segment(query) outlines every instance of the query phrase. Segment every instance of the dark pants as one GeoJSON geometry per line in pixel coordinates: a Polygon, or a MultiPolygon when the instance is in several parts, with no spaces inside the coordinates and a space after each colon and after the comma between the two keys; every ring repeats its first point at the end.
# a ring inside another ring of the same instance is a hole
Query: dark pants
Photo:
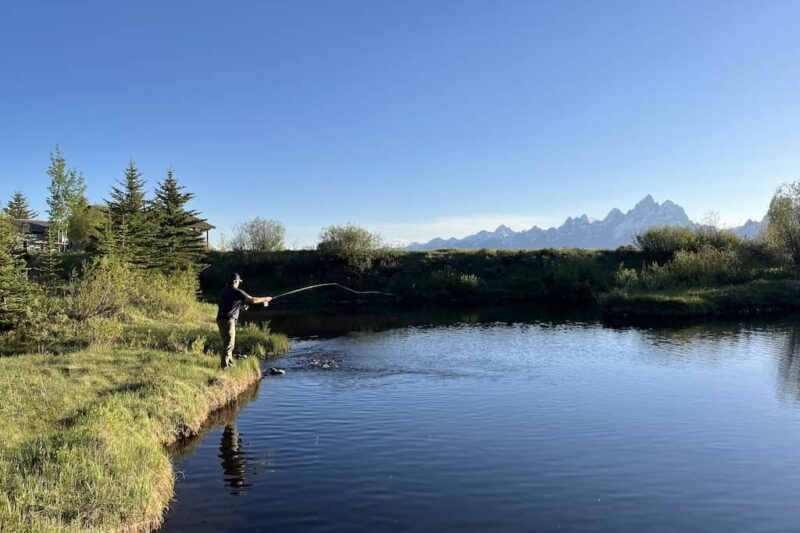
{"type": "Polygon", "coordinates": [[[233,319],[222,319],[217,321],[217,323],[222,340],[222,348],[220,353],[221,359],[221,367],[224,369],[230,367],[233,363],[233,352],[235,344],[236,328],[236,321],[233,319]]]}

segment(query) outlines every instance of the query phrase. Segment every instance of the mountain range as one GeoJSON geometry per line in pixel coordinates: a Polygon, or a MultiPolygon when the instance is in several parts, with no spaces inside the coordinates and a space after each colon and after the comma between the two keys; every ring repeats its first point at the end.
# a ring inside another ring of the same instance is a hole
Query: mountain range
{"type": "MultiPolygon", "coordinates": [[[[690,220],[682,207],[669,200],[659,203],[655,201],[651,195],[647,195],[631,209],[624,213],[619,209],[613,208],[603,220],[595,220],[585,215],[576,218],[570,217],[559,227],[544,229],[534,226],[529,229],[517,232],[502,224],[493,231],[482,231],[460,239],[452,238],[446,239],[436,238],[426,243],[413,243],[407,247],[411,250],[428,250],[448,248],[475,249],[485,248],[508,249],[560,248],[571,247],[594,249],[613,248],[632,244],[636,235],[652,227],[663,226],[680,226],[697,228],[701,225],[690,220]]],[[[749,220],[744,225],[728,230],[747,239],[757,238],[765,222],[749,220]]]]}

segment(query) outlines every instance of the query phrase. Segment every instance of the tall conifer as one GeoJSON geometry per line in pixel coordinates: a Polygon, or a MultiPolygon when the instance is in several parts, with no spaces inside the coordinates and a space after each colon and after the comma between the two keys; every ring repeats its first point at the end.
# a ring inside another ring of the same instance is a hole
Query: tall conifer
{"type": "Polygon", "coordinates": [[[14,195],[3,210],[5,214],[9,217],[10,221],[15,229],[20,243],[25,243],[29,225],[26,221],[37,217],[38,213],[30,208],[27,199],[21,191],[15,191],[14,195]]]}
{"type": "Polygon", "coordinates": [[[184,270],[196,267],[205,253],[205,244],[195,226],[202,220],[198,217],[198,211],[187,209],[187,203],[194,198],[194,194],[185,191],[185,187],[179,185],[172,169],[168,169],[166,178],[158,186],[152,206],[152,212],[158,228],[155,243],[157,262],[157,266],[165,272],[175,269],[184,270]]]}
{"type": "Polygon", "coordinates": [[[125,170],[124,177],[118,181],[119,186],[112,188],[110,200],[107,201],[109,218],[113,229],[115,243],[114,244],[120,258],[129,263],[144,267],[152,266],[154,253],[153,246],[154,229],[153,218],[150,213],[145,191],[145,182],[135,163],[131,160],[125,170]]]}
{"type": "Polygon", "coordinates": [[[19,323],[28,315],[31,301],[32,288],[29,283],[26,263],[21,255],[17,246],[16,230],[10,219],[4,214],[0,214],[0,329],[7,329],[12,328],[19,323]]]}
{"type": "Polygon", "coordinates": [[[4,209],[5,214],[11,219],[26,220],[35,219],[38,215],[38,213],[30,208],[27,199],[23,193],[19,191],[15,191],[14,195],[4,209]]]}

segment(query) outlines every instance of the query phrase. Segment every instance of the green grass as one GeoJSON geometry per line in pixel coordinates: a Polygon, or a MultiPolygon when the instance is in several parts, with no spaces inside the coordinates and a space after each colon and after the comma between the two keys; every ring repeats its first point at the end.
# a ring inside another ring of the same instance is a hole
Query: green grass
{"type": "Polygon", "coordinates": [[[604,313],[611,316],[670,317],[682,317],[736,315],[784,312],[800,310],[800,280],[790,279],[782,279],[774,280],[762,279],[740,284],[715,287],[645,291],[617,289],[602,296],[600,300],[604,313]]]}
{"type": "MultiPolygon", "coordinates": [[[[233,369],[221,372],[217,354],[205,352],[217,348],[215,326],[207,308],[201,308],[202,319],[176,324],[141,319],[125,326],[119,343],[104,347],[95,346],[64,355],[28,355],[0,358],[0,517],[0,531],[148,531],[159,525],[172,495],[174,476],[165,446],[197,431],[211,412],[226,405],[258,381],[260,372],[257,358],[242,359],[233,369]]],[[[284,337],[259,328],[248,333],[253,346],[260,343],[268,353],[280,353],[289,347],[284,337]]]]}

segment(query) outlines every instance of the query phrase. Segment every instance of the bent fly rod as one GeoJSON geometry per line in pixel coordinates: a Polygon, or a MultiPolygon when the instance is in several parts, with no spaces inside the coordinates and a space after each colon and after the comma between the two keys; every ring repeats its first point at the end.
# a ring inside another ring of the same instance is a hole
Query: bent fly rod
{"type": "MultiPolygon", "coordinates": [[[[362,295],[380,295],[393,297],[399,300],[402,299],[397,295],[392,293],[376,291],[358,291],[337,283],[324,283],[322,284],[312,285],[282,293],[276,296],[272,297],[271,301],[293,294],[309,290],[326,287],[337,287],[352,293],[362,295]]],[[[268,307],[268,303],[264,303],[264,307],[268,307]]]]}

